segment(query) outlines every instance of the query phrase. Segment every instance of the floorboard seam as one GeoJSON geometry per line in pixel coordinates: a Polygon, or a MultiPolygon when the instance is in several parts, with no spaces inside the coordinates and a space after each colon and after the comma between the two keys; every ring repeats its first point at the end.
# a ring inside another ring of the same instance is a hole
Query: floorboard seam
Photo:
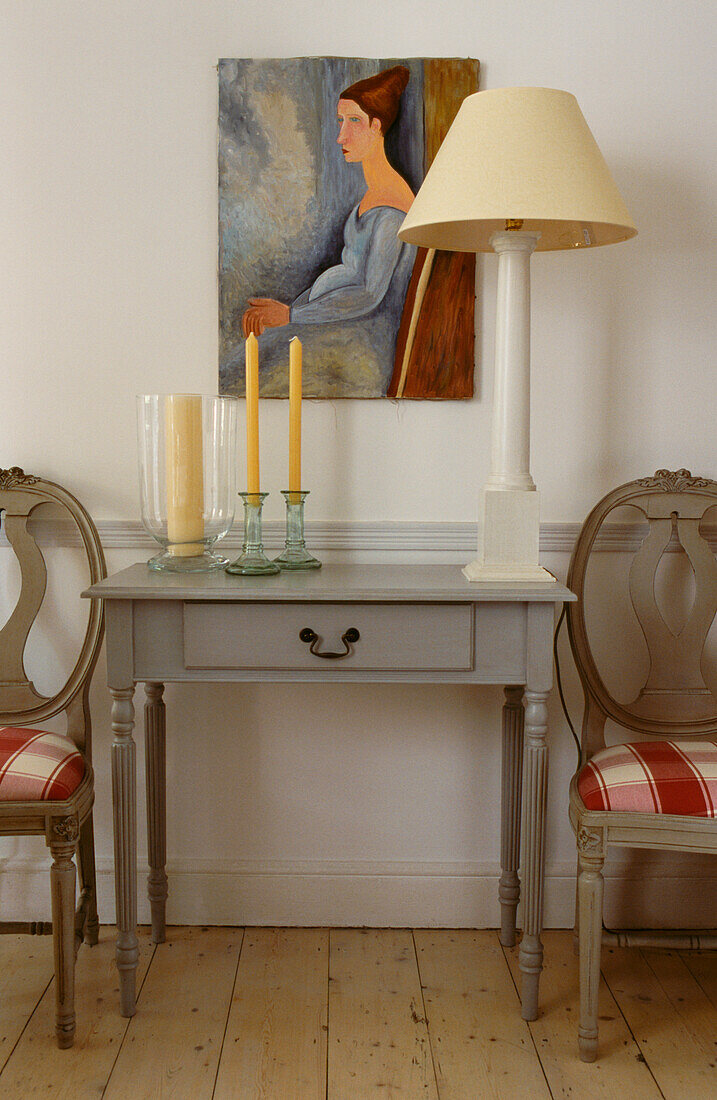
{"type": "MultiPolygon", "coordinates": [[[[133,1017],[129,1017],[126,1021],[124,1031],[118,1045],[116,1053],[108,1074],[107,1079],[101,1093],[100,1100],[104,1098],[110,1085],[112,1076],[128,1033],[133,1017]]],[[[157,944],[152,942],[151,956],[148,964],[146,968],[136,997],[137,1005],[139,1005],[142,990],[145,983],[156,954],[157,944]]]]}
{"type": "MultiPolygon", "coordinates": [[[[632,1029],[619,1001],[612,990],[605,974],[601,968],[601,977],[609,991],[614,1002],[624,1021],[630,1035],[639,1053],[640,1057],[646,1066],[654,1082],[660,1096],[665,1100],[665,1096],[652,1070],[632,1029]]],[[[636,947],[631,950],[639,950],[636,947]]],[[[622,949],[626,951],[631,949],[622,949]]]]}
{"type": "MultiPolygon", "coordinates": [[[[555,1100],[536,1042],[530,1022],[526,1022],[529,1035],[535,1054],[537,1060],[544,1078],[548,1094],[551,1100],[555,1100]]],[[[501,942],[499,933],[495,932],[499,947],[502,953],[507,970],[515,991],[518,1003],[518,1007],[520,1010],[521,1002],[520,993],[506,954],[507,949],[501,942]]]]}
{"type": "Polygon", "coordinates": [[[714,1008],[717,1009],[717,1001],[704,986],[690,964],[690,956],[694,957],[705,953],[708,957],[716,954],[713,952],[689,951],[679,951],[677,953],[682,960],[684,964],[696,983],[705,995],[714,1008]]]}
{"type": "Polygon", "coordinates": [[[439,1078],[437,1070],[430,1025],[424,994],[424,988],[421,975],[420,964],[415,937],[415,929],[410,929],[415,959],[423,1012],[423,1016],[426,1022],[426,1031],[436,1088],[436,1093],[438,1100],[440,1100],[440,1091],[439,1078]]]}
{"type": "Polygon", "coordinates": [[[226,1038],[238,976],[238,972],[243,949],[244,942],[246,935],[246,928],[241,928],[241,941],[237,957],[234,977],[228,1003],[222,1040],[219,1049],[219,1053],[212,1091],[212,1099],[215,1095],[226,1038]]]}
{"type": "Polygon", "coordinates": [[[54,980],[54,974],[49,979],[38,998],[15,1042],[6,1057],[0,1072],[0,1085],[2,1082],[2,1075],[19,1044],[41,1002],[47,993],[54,980]]]}

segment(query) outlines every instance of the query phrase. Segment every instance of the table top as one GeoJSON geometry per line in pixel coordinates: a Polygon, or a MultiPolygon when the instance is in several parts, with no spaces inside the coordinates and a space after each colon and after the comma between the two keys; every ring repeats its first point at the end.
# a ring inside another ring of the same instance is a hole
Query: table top
{"type": "Polygon", "coordinates": [[[275,575],[252,577],[230,575],[221,570],[205,573],[183,574],[150,570],[146,561],[130,566],[82,592],[82,596],[126,600],[270,601],[310,601],[451,602],[464,603],[493,602],[522,602],[561,603],[575,601],[575,595],[558,582],[506,583],[501,581],[467,582],[458,565],[388,564],[328,564],[317,570],[285,571],[275,575]]]}

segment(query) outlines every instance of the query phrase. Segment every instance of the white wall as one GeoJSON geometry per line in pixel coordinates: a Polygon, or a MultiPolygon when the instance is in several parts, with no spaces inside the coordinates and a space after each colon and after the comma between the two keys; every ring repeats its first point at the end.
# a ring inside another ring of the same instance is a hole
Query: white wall
{"type": "MultiPolygon", "coordinates": [[[[546,522],[577,521],[611,485],[666,465],[717,476],[714,439],[715,68],[711,54],[717,9],[708,3],[626,0],[379,2],[188,0],[0,0],[0,368],[2,411],[0,466],[19,465],[69,486],[101,521],[137,519],[134,393],[168,389],[213,392],[216,387],[216,60],[224,56],[475,56],[482,61],[481,87],[536,83],[574,92],[640,230],[633,242],[596,251],[539,255],[533,261],[533,469],[546,522]]],[[[169,856],[176,870],[171,919],[392,922],[494,922],[499,752],[494,732],[500,695],[491,689],[281,686],[274,688],[171,688],[169,856]]],[[[305,406],[305,478],[311,489],[311,518],[329,521],[473,521],[488,462],[495,267],[487,258],[480,287],[477,397],[466,403],[313,402],[305,406]]],[[[554,706],[548,897],[548,921],[570,923],[572,839],[565,817],[566,785],[574,760],[572,743],[554,706]]],[[[106,897],[111,895],[107,700],[100,670],[95,687],[98,851],[106,897]]],[[[287,403],[266,403],[262,411],[263,475],[269,488],[279,488],[286,462],[287,403]]],[[[33,846],[18,842],[4,849],[17,872],[0,891],[0,902],[22,908],[35,884],[33,846]]],[[[129,548],[109,553],[113,569],[147,554],[129,548]]],[[[280,519],[280,498],[274,492],[267,517],[280,519]]],[[[564,575],[565,554],[544,561],[564,575]]],[[[568,676],[574,710],[580,701],[568,676]]]]}

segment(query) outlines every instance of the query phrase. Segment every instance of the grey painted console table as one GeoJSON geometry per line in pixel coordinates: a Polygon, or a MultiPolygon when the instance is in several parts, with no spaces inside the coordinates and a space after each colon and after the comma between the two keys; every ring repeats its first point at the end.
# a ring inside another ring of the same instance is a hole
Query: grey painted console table
{"type": "Polygon", "coordinates": [[[326,565],[319,571],[253,578],[213,574],[157,574],[142,562],[90,587],[83,595],[104,598],[106,611],[108,684],[112,695],[114,838],[118,937],[116,950],[122,1015],[134,1015],[137,938],[136,772],[133,698],[136,682],[145,683],[149,856],[148,886],[154,943],[165,941],[166,869],[165,710],[162,696],[164,682],[332,681],[502,684],[505,689],[502,724],[501,942],[513,946],[520,889],[519,868],[521,816],[525,833],[524,914],[520,958],[523,1018],[536,1018],[543,951],[541,941],[548,755],[547,740],[547,699],[552,683],[552,640],[555,606],[575,597],[561,584],[468,583],[456,565],[326,565]]]}

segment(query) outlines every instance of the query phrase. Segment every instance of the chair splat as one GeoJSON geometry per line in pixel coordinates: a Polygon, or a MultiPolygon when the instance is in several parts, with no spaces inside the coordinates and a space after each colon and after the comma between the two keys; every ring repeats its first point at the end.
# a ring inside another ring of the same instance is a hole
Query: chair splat
{"type": "MultiPolygon", "coordinates": [[[[46,701],[46,697],[39,694],[27,676],[24,665],[24,652],[30,630],[42,603],[46,587],[47,572],[43,556],[33,537],[27,529],[27,521],[30,512],[38,501],[27,501],[27,511],[20,513],[5,510],[2,514],[5,533],[19,563],[21,574],[21,589],[16,605],[0,632],[0,667],[3,671],[1,688],[3,710],[12,713],[23,711],[39,702],[46,701]]],[[[0,492],[0,509],[3,509],[3,497],[0,492]]],[[[26,494],[14,494],[22,498],[26,494]]]]}
{"type": "Polygon", "coordinates": [[[53,924],[25,922],[25,926],[0,921],[0,932],[23,930],[53,932],[55,965],[55,1032],[60,1048],[71,1046],[75,1031],[74,992],[74,964],[78,940],[97,944],[99,924],[97,912],[92,814],[94,783],[91,761],[91,727],[88,692],[103,636],[103,612],[100,600],[92,600],[84,637],[74,668],[54,697],[45,697],[37,692],[25,672],[24,655],[32,624],[41,606],[47,587],[47,564],[27,524],[35,509],[45,503],[61,509],[78,530],[91,584],[106,576],[104,555],[97,530],[82,505],[63,487],[14,468],[0,471],[0,519],[20,567],[20,594],[10,615],[0,631],[0,836],[43,835],[54,859],[50,871],[53,924]],[[67,734],[35,727],[36,722],[64,712],[67,722],[67,734]],[[76,905],[75,850],[79,861],[81,893],[76,905]]]}
{"type": "MultiPolygon", "coordinates": [[[[715,702],[703,676],[701,664],[708,632],[717,611],[717,563],[698,526],[706,508],[704,499],[683,497],[676,508],[667,515],[649,515],[650,509],[643,508],[650,524],[648,534],[632,562],[629,584],[630,598],[645,639],[649,655],[649,671],[645,682],[635,699],[625,706],[626,710],[640,717],[658,719],[675,715],[696,720],[714,715],[715,702]],[[675,533],[690,563],[695,578],[695,595],[691,609],[681,630],[675,634],[667,624],[658,606],[656,595],[656,576],[661,559],[671,540],[675,533]]],[[[707,508],[714,502],[707,500],[707,508]]]]}

